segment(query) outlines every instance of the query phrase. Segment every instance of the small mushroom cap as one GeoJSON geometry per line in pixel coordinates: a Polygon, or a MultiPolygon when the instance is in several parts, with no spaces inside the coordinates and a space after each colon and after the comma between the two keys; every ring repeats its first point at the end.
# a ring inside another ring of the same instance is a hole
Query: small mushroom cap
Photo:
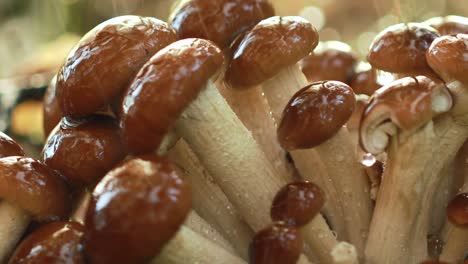
{"type": "Polygon", "coordinates": [[[81,240],[84,232],[84,227],[80,224],[76,222],[53,222],[40,227],[23,240],[16,249],[9,261],[10,264],[22,263],[23,264],[39,264],[62,263],[84,264],[85,262],[81,240]]]}
{"type": "Polygon", "coordinates": [[[84,241],[86,253],[91,263],[144,263],[159,252],[166,242],[172,238],[186,218],[191,206],[191,191],[184,178],[167,159],[152,155],[145,155],[128,160],[108,173],[95,188],[86,216],[85,234],[84,241]]]}
{"type": "Polygon", "coordinates": [[[270,214],[273,221],[282,221],[289,225],[298,227],[306,225],[310,221],[319,213],[324,204],[325,200],[324,194],[320,187],[311,182],[304,181],[302,182],[298,182],[290,183],[283,187],[276,195],[273,201],[270,214]]]}
{"type": "Polygon", "coordinates": [[[249,254],[250,264],[295,264],[299,258],[303,248],[303,241],[299,231],[295,227],[289,226],[280,222],[278,222],[256,233],[250,245],[249,254]]]}
{"type": "Polygon", "coordinates": [[[23,148],[9,136],[2,132],[0,132],[0,158],[11,156],[24,156],[25,154],[23,148]]]}
{"type": "Polygon", "coordinates": [[[125,152],[120,140],[119,129],[116,121],[111,117],[103,115],[94,115],[80,119],[76,119],[64,117],[58,126],[49,136],[44,146],[42,153],[42,159],[44,163],[68,179],[71,184],[75,187],[89,186],[99,181],[105,174],[122,160],[125,156],[125,152]]]}
{"type": "Polygon", "coordinates": [[[276,16],[265,19],[260,22],[250,31],[245,36],[235,51],[226,73],[226,80],[236,87],[246,87],[259,84],[277,74],[281,69],[295,64],[317,46],[318,42],[318,34],[315,28],[306,20],[300,17],[290,16],[282,17],[276,16]]]}
{"type": "Polygon", "coordinates": [[[426,51],[434,40],[438,37],[438,32],[434,29],[424,24],[418,23],[408,23],[406,24],[399,24],[388,27],[376,36],[371,45],[367,59],[372,66],[378,69],[393,73],[398,73],[410,75],[422,75],[431,74],[432,70],[427,64],[425,57],[426,51]]]}
{"type": "Polygon", "coordinates": [[[447,215],[450,222],[455,225],[462,228],[468,228],[468,193],[462,193],[454,197],[449,203],[447,207],[447,215]]]}
{"type": "Polygon", "coordinates": [[[70,202],[69,191],[65,181],[42,163],[31,158],[25,157],[13,156],[0,159],[0,197],[22,208],[39,221],[44,221],[55,220],[66,217],[69,211],[70,202]]]}
{"type": "Polygon", "coordinates": [[[468,34],[458,34],[455,36],[443,36],[436,39],[432,44],[426,54],[427,62],[431,67],[447,84],[454,81],[458,81],[468,87],[468,34]]]}
{"type": "Polygon", "coordinates": [[[353,90],[355,94],[364,94],[370,96],[377,90],[382,86],[378,81],[378,77],[377,70],[371,67],[370,64],[363,63],[359,65],[367,65],[362,67],[366,69],[359,72],[359,66],[356,74],[351,78],[350,85],[353,90]]]}
{"type": "Polygon", "coordinates": [[[364,112],[361,120],[360,133],[360,142],[363,149],[373,154],[377,154],[384,151],[389,141],[390,136],[393,136],[399,129],[407,131],[413,131],[421,127],[428,122],[434,117],[451,109],[452,105],[452,97],[446,86],[442,82],[423,76],[407,77],[395,81],[384,86],[375,92],[364,112]]]}
{"type": "Polygon", "coordinates": [[[200,39],[185,39],[173,43],[160,51],[151,58],[141,69],[131,83],[125,94],[122,105],[120,125],[123,142],[131,153],[143,153],[151,151],[158,147],[162,139],[173,125],[184,110],[197,96],[209,79],[215,75],[221,67],[223,62],[223,56],[220,49],[215,46],[211,41],[200,39]]]}
{"type": "Polygon", "coordinates": [[[180,1],[168,19],[170,25],[176,30],[178,39],[191,38],[200,38],[210,40],[214,42],[220,47],[227,47],[235,37],[236,35],[253,26],[263,19],[270,17],[274,15],[274,10],[272,4],[266,0],[238,0],[234,1],[230,0],[192,0],[188,1],[180,1]]]}
{"type": "Polygon", "coordinates": [[[156,52],[176,40],[175,32],[164,22],[154,18],[133,16],[120,16],[103,22],[86,34],[72,50],[58,74],[56,92],[61,109],[66,116],[82,117],[93,113],[106,106],[116,97],[120,95],[138,69],[156,52]]]}
{"type": "Polygon", "coordinates": [[[58,101],[55,95],[56,85],[56,76],[54,76],[51,81],[45,93],[43,100],[43,123],[44,135],[48,135],[55,127],[60,121],[63,115],[58,101]]]}
{"type": "Polygon", "coordinates": [[[288,150],[311,148],[319,145],[325,141],[333,137],[348,120],[353,112],[355,104],[355,96],[351,88],[347,85],[341,82],[333,81],[321,81],[309,85],[301,89],[290,99],[283,112],[283,116],[277,131],[279,141],[282,147],[288,150]]]}
{"type": "Polygon", "coordinates": [[[460,16],[450,15],[451,16],[439,17],[435,17],[427,20],[423,22],[423,23],[436,29],[442,35],[450,35],[462,33],[464,34],[468,34],[468,18],[460,16]]]}
{"type": "Polygon", "coordinates": [[[329,41],[325,42],[320,42],[313,52],[298,62],[304,74],[307,78],[309,82],[313,82],[325,80],[333,80],[348,83],[354,74],[355,67],[357,63],[357,56],[352,51],[350,46],[345,43],[337,41],[329,41]]]}

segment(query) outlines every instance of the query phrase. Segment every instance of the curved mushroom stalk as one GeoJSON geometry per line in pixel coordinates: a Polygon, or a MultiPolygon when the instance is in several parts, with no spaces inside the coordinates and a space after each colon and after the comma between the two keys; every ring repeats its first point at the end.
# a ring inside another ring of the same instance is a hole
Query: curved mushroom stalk
{"type": "Polygon", "coordinates": [[[193,208],[199,215],[205,219],[220,233],[232,243],[239,255],[245,259],[248,257],[248,246],[254,233],[251,229],[239,214],[234,206],[215,182],[213,178],[203,166],[193,151],[184,139],[180,139],[168,154],[170,158],[183,171],[192,189],[192,204],[193,208]]]}
{"type": "Polygon", "coordinates": [[[13,250],[23,234],[29,224],[31,220],[31,215],[21,208],[17,206],[6,201],[0,201],[0,237],[3,239],[0,239],[0,262],[4,263],[13,250]]]}
{"type": "Polygon", "coordinates": [[[461,193],[454,198],[449,204],[447,208],[447,212],[448,220],[442,233],[442,239],[445,243],[441,254],[440,259],[449,263],[461,263],[465,256],[468,245],[468,216],[467,212],[468,204],[468,183],[465,183],[461,193]]]}
{"type": "Polygon", "coordinates": [[[247,263],[239,257],[228,252],[227,250],[206,238],[198,234],[189,228],[184,226],[182,226],[172,239],[166,244],[158,256],[151,260],[150,264],[185,264],[189,262],[192,263],[222,263],[243,264],[247,263]]]}
{"type": "Polygon", "coordinates": [[[425,204],[429,204],[424,198],[427,193],[425,189],[433,185],[433,175],[426,169],[433,157],[434,151],[433,145],[436,139],[436,132],[433,126],[432,118],[451,109],[452,103],[452,98],[448,90],[442,83],[433,81],[427,77],[419,76],[414,78],[409,77],[398,80],[377,90],[365,111],[361,124],[360,137],[362,147],[375,155],[387,149],[387,161],[372,220],[365,253],[367,261],[371,263],[412,263],[427,258],[426,244],[420,241],[426,241],[427,225],[420,227],[407,224],[417,222],[420,217],[428,220],[429,216],[421,216],[425,204]]]}

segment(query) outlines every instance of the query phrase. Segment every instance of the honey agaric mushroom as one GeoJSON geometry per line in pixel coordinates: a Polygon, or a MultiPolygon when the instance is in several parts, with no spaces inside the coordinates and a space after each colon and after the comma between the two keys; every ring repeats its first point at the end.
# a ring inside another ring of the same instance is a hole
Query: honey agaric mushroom
{"type": "Polygon", "coordinates": [[[190,0],[186,1],[181,1],[177,4],[168,20],[170,24],[176,31],[178,39],[193,38],[199,38],[211,40],[216,43],[219,47],[224,48],[228,46],[238,34],[253,26],[261,20],[274,15],[274,10],[272,4],[266,0],[241,0],[237,1],[223,0],[214,1],[210,0],[190,0]]]}
{"type": "Polygon", "coordinates": [[[369,62],[374,68],[388,72],[402,75],[403,76],[424,75],[433,76],[434,73],[425,60],[426,52],[433,41],[439,36],[436,30],[424,24],[418,23],[406,23],[404,24],[399,24],[388,27],[377,35],[371,44],[367,58],[369,62]]]}
{"type": "Polygon", "coordinates": [[[175,165],[183,171],[192,189],[192,208],[201,216],[212,224],[214,228],[230,241],[242,258],[248,259],[248,246],[254,234],[252,230],[238,213],[236,209],[226,196],[210,174],[203,166],[193,151],[184,139],[180,139],[168,154],[169,158],[173,161],[175,165]]]}
{"type": "Polygon", "coordinates": [[[77,119],[66,117],[62,118],[60,124],[52,131],[45,144],[42,153],[42,159],[44,163],[68,179],[74,188],[83,187],[88,187],[93,188],[93,184],[97,183],[104,175],[125,157],[125,152],[121,143],[117,123],[112,117],[103,115],[93,115],[85,118],[77,119]]]}
{"type": "Polygon", "coordinates": [[[461,263],[468,247],[468,184],[467,182],[462,191],[465,193],[461,193],[454,197],[449,203],[447,207],[447,214],[448,220],[442,232],[442,238],[445,243],[441,254],[440,259],[449,263],[461,263]]]}
{"type": "MultiPolygon", "coordinates": [[[[273,7],[269,1],[261,0],[220,1],[202,0],[192,0],[181,2],[175,9],[169,19],[180,38],[197,37],[210,40],[226,49],[226,56],[231,58],[231,50],[241,38],[244,31],[255,25],[261,20],[274,15],[273,7]],[[229,43],[238,35],[233,44],[229,47],[229,43]],[[229,12],[223,12],[219,10],[229,10],[229,12]]],[[[265,154],[278,171],[277,175],[284,177],[289,181],[292,171],[286,160],[284,151],[276,141],[275,124],[270,115],[270,108],[262,93],[261,87],[257,86],[247,89],[237,89],[228,85],[223,78],[218,78],[215,84],[229,105],[262,148],[265,154]]]]}
{"type": "Polygon", "coordinates": [[[290,226],[301,227],[305,225],[314,217],[319,213],[322,207],[325,202],[325,198],[322,190],[312,182],[304,181],[302,182],[296,182],[290,183],[285,186],[276,194],[271,207],[271,217],[273,221],[280,221],[290,226]]]}
{"type": "Polygon", "coordinates": [[[425,198],[424,188],[430,185],[433,177],[427,170],[427,162],[432,158],[433,152],[432,146],[435,139],[432,119],[437,116],[450,110],[452,106],[452,98],[446,86],[442,83],[423,76],[402,78],[387,85],[376,91],[365,111],[361,122],[360,135],[360,141],[363,149],[373,154],[378,154],[386,150],[388,156],[371,224],[365,253],[367,261],[371,263],[411,263],[427,258],[427,250],[426,243],[420,243],[426,240],[428,223],[421,223],[421,227],[408,225],[408,222],[413,223],[420,218],[429,219],[429,216],[420,216],[425,206],[431,207],[425,198]]]}
{"type": "MultiPolygon", "coordinates": [[[[275,174],[275,170],[251,135],[232,111],[211,80],[222,64],[222,52],[209,41],[198,39],[187,39],[175,42],[157,53],[143,67],[130,85],[123,102],[121,120],[121,127],[127,146],[136,151],[151,151],[170,126],[175,123],[176,132],[186,140],[207,170],[212,175],[239,212],[254,230],[261,228],[269,219],[269,207],[274,194],[285,182],[275,174]]],[[[317,217],[317,228],[322,232],[321,236],[334,237],[324,220],[317,217]]],[[[319,239],[316,231],[313,239],[319,239]]],[[[316,250],[322,253],[326,250],[316,250]]]]}
{"type": "Polygon", "coordinates": [[[277,222],[272,225],[256,233],[250,246],[250,264],[295,264],[299,259],[303,246],[303,241],[300,233],[294,226],[290,226],[281,222],[277,222]]]}
{"type": "Polygon", "coordinates": [[[55,97],[56,84],[56,80],[57,76],[54,76],[50,82],[45,93],[43,100],[43,125],[44,135],[47,137],[50,133],[60,121],[63,115],[59,104],[56,95],[55,97]]]}
{"type": "Polygon", "coordinates": [[[468,18],[466,17],[451,15],[443,17],[435,17],[427,20],[423,22],[423,23],[432,27],[439,31],[440,35],[451,35],[461,33],[468,34],[468,18]]]}
{"type": "Polygon", "coordinates": [[[11,156],[0,159],[0,192],[2,200],[0,204],[0,262],[4,262],[18,240],[23,234],[31,219],[39,221],[44,221],[57,220],[66,216],[69,211],[69,199],[68,188],[64,180],[40,162],[28,157],[11,156]]]}
{"type": "Polygon", "coordinates": [[[149,260],[160,252],[165,243],[173,237],[185,219],[190,209],[190,188],[172,164],[165,159],[152,154],[130,159],[113,169],[103,178],[93,191],[91,202],[86,215],[84,242],[86,255],[92,263],[140,263],[149,260]]]}
{"type": "Polygon", "coordinates": [[[371,216],[371,206],[369,192],[369,185],[365,172],[355,158],[355,149],[352,145],[348,132],[342,127],[349,119],[355,107],[355,97],[351,88],[346,84],[335,81],[322,81],[308,85],[297,92],[290,100],[284,110],[282,119],[278,129],[278,140],[283,147],[293,152],[298,149],[312,149],[318,152],[328,172],[329,179],[336,190],[335,197],[329,197],[330,194],[326,193],[327,200],[335,199],[344,218],[346,238],[355,245],[358,250],[362,252],[371,216]]]}
{"type": "Polygon", "coordinates": [[[343,82],[348,84],[354,74],[354,70],[357,63],[357,56],[352,51],[351,47],[345,43],[337,41],[328,41],[324,42],[320,42],[314,50],[310,54],[299,61],[300,68],[309,82],[313,82],[325,80],[333,80],[343,82]]]}
{"type": "Polygon", "coordinates": [[[81,240],[84,232],[84,228],[81,224],[74,222],[66,222],[60,221],[47,224],[41,227],[30,234],[19,244],[8,263],[13,264],[21,263],[26,264],[38,264],[61,263],[65,263],[82,264],[86,263],[84,257],[83,246],[81,240]]]}
{"type": "Polygon", "coordinates": [[[163,21],[149,17],[127,16],[120,16],[108,20],[98,25],[84,36],[69,54],[67,60],[58,73],[55,93],[63,114],[67,116],[80,117],[89,115],[105,107],[118,97],[124,90],[135,73],[154,53],[176,40],[175,32],[163,21]]]}
{"type": "Polygon", "coordinates": [[[352,88],[355,94],[364,94],[370,96],[377,90],[382,86],[378,81],[378,77],[377,70],[371,66],[367,63],[361,63],[362,66],[358,66],[356,70],[356,74],[352,78],[349,84],[352,88]],[[363,68],[362,70],[359,68],[363,68]]]}

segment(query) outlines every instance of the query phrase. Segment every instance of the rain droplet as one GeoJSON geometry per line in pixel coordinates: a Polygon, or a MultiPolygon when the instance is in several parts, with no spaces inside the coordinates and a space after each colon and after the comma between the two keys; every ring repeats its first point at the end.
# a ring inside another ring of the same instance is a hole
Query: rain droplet
{"type": "Polygon", "coordinates": [[[374,165],[376,161],[376,157],[370,153],[364,153],[360,161],[362,165],[367,166],[365,167],[370,167],[374,165]]]}

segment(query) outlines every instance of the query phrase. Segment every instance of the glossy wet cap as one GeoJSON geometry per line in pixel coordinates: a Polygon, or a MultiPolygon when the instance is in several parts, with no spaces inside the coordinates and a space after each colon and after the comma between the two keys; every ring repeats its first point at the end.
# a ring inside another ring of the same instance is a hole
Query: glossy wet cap
{"type": "Polygon", "coordinates": [[[377,154],[383,152],[388,144],[390,137],[396,133],[399,129],[407,131],[413,131],[423,126],[434,117],[451,109],[452,105],[452,97],[446,86],[439,80],[434,80],[421,75],[416,77],[408,77],[397,80],[384,86],[375,92],[364,112],[361,120],[360,133],[360,140],[362,148],[370,153],[377,154]]]}
{"type": "Polygon", "coordinates": [[[303,241],[299,232],[295,227],[289,226],[280,222],[278,222],[256,233],[250,245],[249,252],[249,264],[295,264],[299,258],[303,248],[303,241]]]}
{"type": "Polygon", "coordinates": [[[72,50],[58,74],[57,79],[56,95],[63,113],[67,116],[82,117],[93,113],[104,107],[121,94],[131,79],[141,66],[156,52],[176,40],[175,32],[164,22],[155,18],[132,16],[120,16],[108,20],[100,24],[86,34],[72,50]]]}
{"type": "Polygon", "coordinates": [[[43,123],[44,135],[48,135],[55,127],[60,121],[63,115],[58,101],[55,95],[56,85],[56,76],[54,76],[48,86],[43,99],[43,123]]]}
{"type": "Polygon", "coordinates": [[[283,112],[283,116],[277,131],[279,141],[282,147],[288,150],[312,148],[333,137],[348,120],[353,112],[355,104],[355,97],[351,88],[347,85],[341,82],[333,81],[323,81],[311,84],[301,89],[290,99],[283,112]]]}
{"type": "Polygon", "coordinates": [[[423,22],[423,23],[432,27],[439,31],[440,35],[452,35],[461,33],[464,34],[468,34],[468,18],[460,16],[450,15],[451,16],[439,17],[435,17],[427,20],[423,22]]]}
{"type": "Polygon", "coordinates": [[[424,24],[419,23],[396,24],[387,28],[377,35],[371,44],[367,59],[372,66],[378,69],[393,73],[397,73],[411,75],[424,75],[432,72],[426,61],[425,56],[426,51],[434,40],[438,37],[438,32],[434,29],[424,24]]]}
{"type": "Polygon", "coordinates": [[[84,232],[84,228],[81,224],[74,222],[54,222],[42,226],[26,237],[18,246],[9,261],[9,264],[15,264],[19,263],[26,264],[39,264],[64,263],[82,264],[86,263],[84,258],[83,247],[81,241],[84,232]]]}
{"type": "Polygon", "coordinates": [[[236,35],[252,27],[263,19],[270,17],[274,15],[274,10],[271,1],[263,0],[189,0],[179,1],[169,19],[169,23],[177,32],[178,39],[191,38],[199,38],[211,40],[219,46],[223,48],[229,45],[236,35]]]}
{"type": "Polygon", "coordinates": [[[69,191],[65,181],[42,163],[31,158],[25,157],[13,156],[0,159],[0,197],[22,208],[28,212],[39,221],[44,221],[55,220],[66,217],[70,208],[70,202],[69,191]]]}
{"type": "Polygon", "coordinates": [[[443,36],[436,39],[429,48],[426,55],[428,63],[431,67],[445,82],[449,83],[453,81],[458,81],[462,83],[466,86],[468,86],[468,34],[458,34],[454,36],[443,36]]]}
{"type": "Polygon", "coordinates": [[[23,148],[15,141],[10,137],[4,133],[0,131],[0,158],[11,156],[24,156],[25,154],[23,148]]]}
{"type": "Polygon", "coordinates": [[[324,204],[325,200],[324,194],[320,187],[311,182],[305,181],[299,182],[290,183],[283,187],[276,195],[273,201],[270,213],[273,221],[282,221],[291,226],[295,226],[299,227],[305,225],[315,217],[320,211],[324,204]]]}
{"type": "Polygon", "coordinates": [[[185,109],[198,95],[210,78],[218,72],[223,62],[223,56],[220,49],[215,46],[211,41],[199,39],[186,39],[175,42],[158,52],[143,66],[131,83],[124,96],[121,113],[120,127],[122,131],[123,142],[130,152],[137,153],[149,152],[157,148],[164,137],[185,109]]]}
{"type": "Polygon", "coordinates": [[[191,193],[188,184],[184,181],[183,177],[167,159],[152,154],[131,159],[110,171],[96,187],[93,193],[86,217],[85,236],[84,240],[86,253],[92,263],[144,263],[157,254],[168,240],[172,238],[186,218],[191,206],[191,193]]]}
{"type": "Polygon", "coordinates": [[[468,193],[461,193],[454,197],[449,203],[447,207],[447,216],[450,222],[455,225],[462,228],[468,228],[468,193]]]}
{"type": "Polygon", "coordinates": [[[295,64],[301,59],[311,52],[318,45],[318,34],[315,28],[306,20],[300,17],[290,16],[282,17],[276,16],[260,21],[253,29],[246,33],[244,38],[233,52],[233,56],[226,73],[226,80],[236,87],[244,87],[259,84],[279,73],[282,69],[295,64]]]}
{"type": "Polygon", "coordinates": [[[352,77],[350,82],[349,84],[353,90],[356,94],[364,94],[370,96],[383,85],[378,84],[378,75],[376,69],[372,68],[369,64],[368,66],[365,70],[359,71],[352,77]]]}
{"type": "Polygon", "coordinates": [[[329,41],[325,42],[320,42],[313,52],[298,62],[304,74],[307,78],[309,82],[313,82],[327,80],[333,80],[348,83],[353,76],[355,67],[357,63],[357,56],[352,51],[350,46],[345,43],[337,41],[329,41]]]}
{"type": "Polygon", "coordinates": [[[125,157],[125,152],[120,138],[118,125],[116,120],[109,116],[101,115],[95,115],[79,119],[63,118],[59,126],[51,133],[46,142],[42,151],[42,159],[44,163],[68,179],[71,184],[75,187],[90,186],[98,182],[102,177],[125,157]]]}

